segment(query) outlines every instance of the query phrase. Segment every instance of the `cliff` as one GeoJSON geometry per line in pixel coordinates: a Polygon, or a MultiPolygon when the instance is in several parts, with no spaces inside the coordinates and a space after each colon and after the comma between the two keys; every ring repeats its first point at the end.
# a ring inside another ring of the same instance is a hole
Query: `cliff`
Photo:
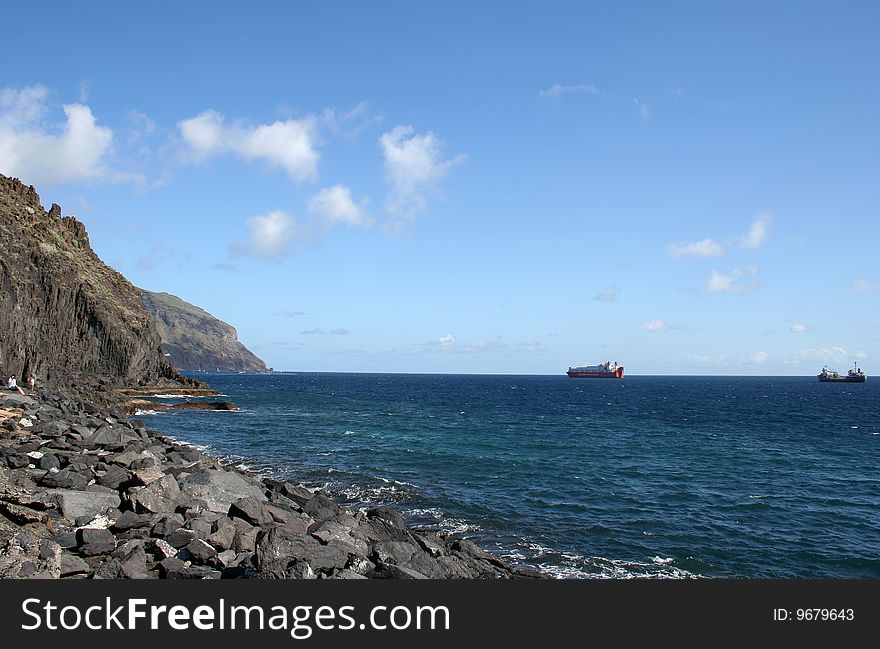
{"type": "Polygon", "coordinates": [[[180,370],[235,371],[246,371],[263,372],[268,371],[265,363],[244,346],[238,339],[236,329],[203,310],[171,294],[151,292],[139,288],[145,309],[152,316],[164,350],[168,353],[170,362],[180,370]]]}
{"type": "Polygon", "coordinates": [[[61,217],[61,207],[54,204],[46,213],[34,188],[0,174],[0,371],[24,377],[35,373],[41,383],[83,391],[97,387],[149,385],[171,382],[193,385],[198,383],[179,375],[162,353],[158,334],[142,304],[138,290],[119,273],[103,263],[91,248],[84,225],[71,216],[61,217]]]}

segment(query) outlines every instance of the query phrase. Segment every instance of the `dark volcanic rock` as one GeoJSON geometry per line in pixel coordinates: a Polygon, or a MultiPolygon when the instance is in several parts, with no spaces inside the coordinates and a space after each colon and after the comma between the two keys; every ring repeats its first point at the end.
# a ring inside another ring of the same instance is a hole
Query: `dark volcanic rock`
{"type": "Polygon", "coordinates": [[[91,556],[110,553],[116,549],[116,540],[112,533],[106,529],[80,528],[77,532],[77,540],[79,547],[79,552],[86,556],[91,556]]]}
{"type": "Polygon", "coordinates": [[[253,496],[245,498],[241,498],[233,502],[229,509],[229,516],[243,519],[255,526],[261,526],[271,524],[274,520],[264,500],[261,500],[253,496]]]}
{"type": "Polygon", "coordinates": [[[308,514],[316,521],[322,521],[326,519],[337,515],[341,512],[341,508],[332,500],[321,493],[313,495],[311,499],[303,505],[303,511],[308,514]]]}
{"type": "Polygon", "coordinates": [[[291,564],[306,564],[316,573],[337,568],[343,568],[348,558],[348,554],[336,547],[322,545],[316,540],[308,536],[301,536],[281,526],[273,525],[262,536],[258,542],[256,550],[257,569],[271,573],[283,577],[291,564]]]}
{"type": "Polygon", "coordinates": [[[139,292],[121,274],[104,264],[92,250],[83,224],[71,216],[60,218],[60,207],[46,213],[34,188],[0,174],[0,332],[0,353],[5,371],[25,377],[33,373],[52,384],[82,392],[102,380],[121,384],[158,383],[161,379],[185,381],[168,362],[161,351],[160,340],[150,317],[144,309],[139,292]]]}
{"type": "Polygon", "coordinates": [[[231,471],[205,470],[189,474],[181,480],[181,488],[184,494],[188,497],[205,501],[210,511],[226,514],[234,501],[249,496],[253,496],[259,499],[265,500],[264,490],[243,476],[231,471]]]}

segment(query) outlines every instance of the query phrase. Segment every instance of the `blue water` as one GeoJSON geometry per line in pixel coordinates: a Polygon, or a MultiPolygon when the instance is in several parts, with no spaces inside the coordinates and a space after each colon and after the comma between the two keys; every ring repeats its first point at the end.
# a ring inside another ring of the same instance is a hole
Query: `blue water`
{"type": "Polygon", "coordinates": [[[211,374],[208,383],[242,408],[242,412],[169,412],[144,417],[149,426],[264,474],[324,489],[355,507],[391,504],[412,523],[469,538],[515,562],[566,577],[690,576],[768,578],[804,577],[879,578],[880,567],[880,380],[861,384],[820,383],[813,378],[699,377],[628,377],[623,380],[580,380],[559,376],[395,375],[302,373],[262,375],[211,374]]]}

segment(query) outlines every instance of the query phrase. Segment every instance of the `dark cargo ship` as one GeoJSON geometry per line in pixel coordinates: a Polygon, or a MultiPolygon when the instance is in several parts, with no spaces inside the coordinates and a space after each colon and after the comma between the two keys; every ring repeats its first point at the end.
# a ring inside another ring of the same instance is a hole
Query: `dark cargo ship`
{"type": "Polygon", "coordinates": [[[866,382],[867,378],[867,374],[854,363],[854,368],[849,370],[846,376],[841,375],[836,371],[823,366],[822,372],[816,376],[820,382],[866,382]]]}

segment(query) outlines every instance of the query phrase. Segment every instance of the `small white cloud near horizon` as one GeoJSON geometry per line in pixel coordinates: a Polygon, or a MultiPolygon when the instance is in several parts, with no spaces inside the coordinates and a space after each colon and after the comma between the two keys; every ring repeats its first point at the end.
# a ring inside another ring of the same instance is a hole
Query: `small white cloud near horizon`
{"type": "Polygon", "coordinates": [[[727,365],[728,354],[722,354],[715,356],[704,354],[692,354],[688,356],[688,362],[695,365],[707,366],[716,365],[727,365]]]}
{"type": "Polygon", "coordinates": [[[796,323],[791,326],[790,331],[792,333],[804,333],[809,332],[812,330],[810,326],[806,324],[800,323],[796,323]]]}
{"type": "Polygon", "coordinates": [[[880,282],[873,282],[863,278],[853,281],[853,289],[857,292],[863,293],[876,292],[880,291],[880,282]]]}
{"type": "Polygon", "coordinates": [[[605,289],[591,298],[593,301],[608,302],[615,302],[620,291],[620,287],[614,285],[605,289]]]}
{"type": "Polygon", "coordinates": [[[33,85],[20,90],[9,87],[0,88],[0,171],[9,176],[17,176],[27,183],[45,186],[56,186],[74,182],[120,182],[135,180],[131,176],[110,171],[107,161],[113,141],[113,131],[108,127],[99,125],[90,108],[82,103],[70,103],[62,106],[65,117],[64,123],[47,123],[45,118],[49,110],[47,103],[49,92],[45,86],[33,85]]]}
{"type": "Polygon", "coordinates": [[[272,261],[277,261],[291,253],[290,246],[296,231],[296,223],[295,219],[282,210],[276,210],[267,214],[253,216],[246,222],[250,240],[245,243],[236,242],[230,245],[230,251],[234,256],[257,257],[272,261]]]}
{"type": "Polygon", "coordinates": [[[724,256],[725,251],[722,245],[713,239],[709,238],[691,243],[680,242],[667,246],[667,251],[675,257],[681,258],[686,257],[707,258],[724,256]]]}
{"type": "Polygon", "coordinates": [[[842,364],[844,363],[849,364],[854,361],[861,361],[867,359],[867,353],[862,350],[850,352],[843,348],[838,346],[831,347],[811,348],[794,351],[787,354],[783,359],[783,363],[788,364],[801,364],[807,362],[826,365],[842,364]]]}
{"type": "Polygon", "coordinates": [[[759,351],[748,355],[745,360],[746,364],[758,365],[764,365],[769,358],[769,353],[763,351],[759,351]]]}
{"type": "Polygon", "coordinates": [[[772,214],[769,212],[762,212],[751,225],[748,233],[738,239],[738,243],[741,248],[748,249],[755,249],[761,247],[766,243],[769,237],[769,229],[772,222],[772,214]]]}
{"type": "Polygon", "coordinates": [[[442,143],[433,132],[429,131],[423,134],[417,134],[412,126],[400,125],[381,135],[379,141],[384,160],[385,177],[391,188],[385,208],[395,218],[387,227],[393,232],[401,230],[427,208],[427,195],[436,190],[441,180],[445,178],[451,168],[465,161],[467,157],[463,153],[449,159],[443,159],[441,151],[442,143]]]}
{"type": "Polygon", "coordinates": [[[310,198],[308,206],[309,213],[320,216],[331,225],[342,224],[364,227],[369,226],[372,222],[367,215],[366,208],[367,200],[363,199],[359,202],[355,202],[348,187],[339,184],[325,188],[310,198]]]}
{"type": "Polygon", "coordinates": [[[329,335],[340,336],[349,335],[350,331],[346,329],[342,328],[335,328],[330,330],[326,330],[318,328],[313,329],[301,331],[301,335],[329,335]]]}
{"type": "Polygon", "coordinates": [[[206,110],[194,117],[178,122],[178,130],[188,149],[183,157],[193,162],[200,162],[210,157],[230,153],[248,161],[259,160],[284,169],[293,182],[299,183],[316,180],[318,176],[317,166],[319,158],[317,149],[318,137],[315,118],[291,119],[265,124],[251,125],[239,120],[227,125],[224,115],[212,110],[206,110]]]}
{"type": "Polygon", "coordinates": [[[659,319],[649,320],[644,322],[640,325],[640,329],[650,332],[661,332],[684,329],[684,326],[679,324],[671,324],[659,319]]]}
{"type": "Polygon", "coordinates": [[[557,98],[567,94],[587,94],[597,96],[605,95],[604,91],[591,84],[562,85],[557,83],[552,85],[547,89],[539,91],[538,96],[542,98],[557,98]]]}
{"type": "Polygon", "coordinates": [[[758,269],[755,265],[743,268],[736,267],[728,276],[716,270],[712,270],[707,281],[707,288],[710,293],[742,294],[750,292],[761,286],[759,282],[755,281],[749,282],[744,279],[758,275],[758,269]]]}

